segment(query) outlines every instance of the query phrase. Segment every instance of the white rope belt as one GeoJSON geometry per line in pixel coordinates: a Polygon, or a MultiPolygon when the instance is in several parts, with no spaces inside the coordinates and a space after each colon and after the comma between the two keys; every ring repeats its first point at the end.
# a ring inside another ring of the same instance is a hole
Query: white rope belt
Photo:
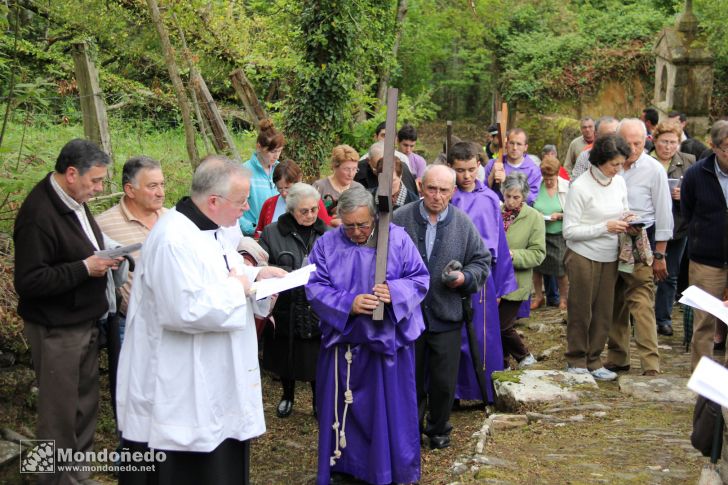
{"type": "Polygon", "coordinates": [[[350,388],[350,376],[352,359],[351,346],[347,344],[347,350],[345,354],[345,358],[347,362],[346,385],[346,390],[344,394],[344,406],[342,422],[339,422],[338,411],[338,393],[339,389],[338,376],[338,354],[339,346],[335,346],[335,363],[334,368],[335,372],[334,379],[334,423],[332,426],[335,436],[335,446],[333,455],[330,458],[330,466],[334,466],[336,462],[342,455],[341,450],[347,447],[345,431],[347,414],[350,403],[353,406],[353,393],[350,388]],[[342,429],[339,431],[339,426],[342,429]]]}

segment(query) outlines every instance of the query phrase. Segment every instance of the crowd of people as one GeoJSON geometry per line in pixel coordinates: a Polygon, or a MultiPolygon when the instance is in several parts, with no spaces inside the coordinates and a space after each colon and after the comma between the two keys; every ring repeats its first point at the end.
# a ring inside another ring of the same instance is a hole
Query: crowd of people
{"type": "MultiPolygon", "coordinates": [[[[180,483],[249,483],[250,440],[265,433],[260,366],[280,380],[281,394],[275,414],[282,419],[294,413],[296,381],[310,382],[319,434],[317,483],[328,484],[335,473],[376,484],[413,483],[420,480],[421,446],[441,449],[451,445],[450,411],[462,400],[494,402],[492,372],[536,365],[536,359],[514,324],[545,304],[557,306],[566,318],[566,371],[608,381],[631,369],[631,327],[643,376],[659,375],[658,335],[672,335],[673,303],[688,280],[719,298],[728,286],[728,121],[714,123],[707,148],[685,132],[684,116],[674,113],[662,121],[648,108],[640,118],[584,118],[561,164],[555,145],[545,145],[539,157],[529,152],[528,133],[513,127],[501,144],[491,126],[484,145],[460,140],[429,165],[416,151],[417,131],[408,124],[399,129],[394,160],[388,245],[380,248],[377,188],[384,165],[384,125],[379,125],[364,157],[348,144],[331,149],[331,174],[309,185],[295,160],[280,160],[286,138],[267,119],[261,123],[254,154],[243,165],[214,154],[203,159],[194,172],[188,197],[165,210],[164,176],[159,162],[144,156],[128,159],[122,171],[123,196],[117,205],[94,217],[86,203],[100,191],[111,159],[93,143],[74,139],[62,148],[54,169],[28,195],[15,220],[15,284],[38,382],[38,439],[55,439],[56,446],[86,453],[92,449],[99,402],[98,348],[100,339],[109,347],[111,390],[122,450],[163,450],[167,457],[152,470],[123,469],[118,480],[123,484],[180,483]],[[311,264],[316,265],[307,284],[261,299],[255,295],[261,280],[278,277],[311,264]],[[142,242],[142,249],[121,257],[108,257],[99,251],[142,242]],[[377,252],[387,250],[385,281],[375,281],[377,252]],[[373,313],[383,305],[383,319],[374,320],[373,313]]],[[[691,365],[725,341],[712,316],[695,310],[691,365]]],[[[95,483],[80,467],[44,476],[51,483],[95,483]]]]}

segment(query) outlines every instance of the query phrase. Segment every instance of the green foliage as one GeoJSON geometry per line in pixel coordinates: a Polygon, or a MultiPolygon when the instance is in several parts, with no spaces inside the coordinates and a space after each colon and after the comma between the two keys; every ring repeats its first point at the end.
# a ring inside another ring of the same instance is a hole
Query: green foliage
{"type": "Polygon", "coordinates": [[[326,3],[313,0],[303,0],[302,5],[299,30],[306,34],[301,36],[303,62],[299,67],[292,93],[295,103],[287,104],[285,112],[285,129],[289,143],[287,153],[301,165],[305,175],[309,177],[318,177],[321,164],[328,156],[338,131],[345,121],[346,108],[355,82],[354,61],[358,52],[355,42],[357,34],[349,19],[359,17],[358,6],[356,0],[340,0],[336,2],[326,3]]]}
{"type": "Polygon", "coordinates": [[[631,3],[609,0],[591,3],[560,3],[555,0],[536,3],[525,2],[515,5],[508,21],[496,28],[496,52],[502,68],[499,85],[506,99],[513,101],[526,100],[534,105],[548,108],[553,100],[573,96],[585,96],[596,92],[602,79],[627,79],[635,74],[647,75],[652,65],[650,52],[655,34],[671,20],[652,3],[635,1],[631,3]]]}

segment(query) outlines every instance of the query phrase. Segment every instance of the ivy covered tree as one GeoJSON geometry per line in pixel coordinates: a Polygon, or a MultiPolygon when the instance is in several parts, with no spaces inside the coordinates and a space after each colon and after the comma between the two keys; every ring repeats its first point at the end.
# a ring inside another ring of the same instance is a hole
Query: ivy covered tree
{"type": "Polygon", "coordinates": [[[321,165],[328,159],[337,133],[345,123],[353,88],[356,80],[355,65],[358,52],[357,41],[358,32],[353,20],[360,18],[359,2],[355,0],[332,0],[323,2],[316,0],[302,0],[299,22],[300,34],[299,39],[303,52],[303,61],[296,72],[291,94],[284,113],[285,132],[288,140],[287,154],[299,163],[307,177],[318,177],[321,165]]]}

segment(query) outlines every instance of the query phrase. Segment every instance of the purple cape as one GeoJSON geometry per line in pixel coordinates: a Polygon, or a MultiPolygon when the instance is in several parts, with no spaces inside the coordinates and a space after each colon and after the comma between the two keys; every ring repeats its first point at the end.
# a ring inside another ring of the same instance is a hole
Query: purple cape
{"type": "MultiPolygon", "coordinates": [[[[497,299],[506,294],[517,289],[517,283],[503,225],[499,200],[494,191],[477,181],[474,192],[456,191],[453,197],[452,204],[467,213],[478,230],[492,256],[491,272],[483,288],[472,296],[472,302],[474,311],[473,326],[479,344],[480,352],[484,355],[488,396],[486,401],[493,402],[493,388],[490,374],[495,371],[503,370],[503,357],[497,299]]],[[[457,385],[455,395],[457,399],[474,400],[483,400],[473,368],[466,327],[462,331],[461,353],[457,385]]]]}
{"type": "MultiPolygon", "coordinates": [[[[529,195],[526,201],[528,205],[533,205],[533,203],[537,198],[542,180],[542,175],[540,169],[533,160],[526,154],[523,159],[521,166],[516,169],[504,161],[504,167],[506,176],[515,171],[522,171],[527,177],[530,189],[529,195]]],[[[487,180],[493,168],[495,159],[491,159],[485,167],[485,180],[487,180]]],[[[498,192],[494,192],[501,201],[503,200],[503,195],[499,190],[498,192]]]]}
{"type": "Polygon", "coordinates": [[[319,426],[318,484],[329,484],[331,471],[347,473],[372,484],[406,483],[417,482],[420,478],[420,440],[414,366],[414,342],[425,329],[420,307],[429,287],[429,274],[413,242],[402,228],[390,224],[387,280],[393,304],[385,306],[384,322],[374,323],[368,315],[351,316],[350,310],[356,295],[373,291],[376,249],[355,245],[345,235],[342,228],[327,233],[317,240],[308,260],[317,267],[306,286],[306,293],[314,311],[319,315],[322,339],[318,362],[316,383],[319,426]],[[335,450],[335,433],[331,426],[336,422],[338,416],[339,430],[345,429],[346,445],[332,467],[330,462],[335,450]],[[348,384],[353,394],[353,403],[349,405],[344,423],[344,395],[348,384]],[[348,372],[345,354],[350,348],[352,361],[348,372]]]}

